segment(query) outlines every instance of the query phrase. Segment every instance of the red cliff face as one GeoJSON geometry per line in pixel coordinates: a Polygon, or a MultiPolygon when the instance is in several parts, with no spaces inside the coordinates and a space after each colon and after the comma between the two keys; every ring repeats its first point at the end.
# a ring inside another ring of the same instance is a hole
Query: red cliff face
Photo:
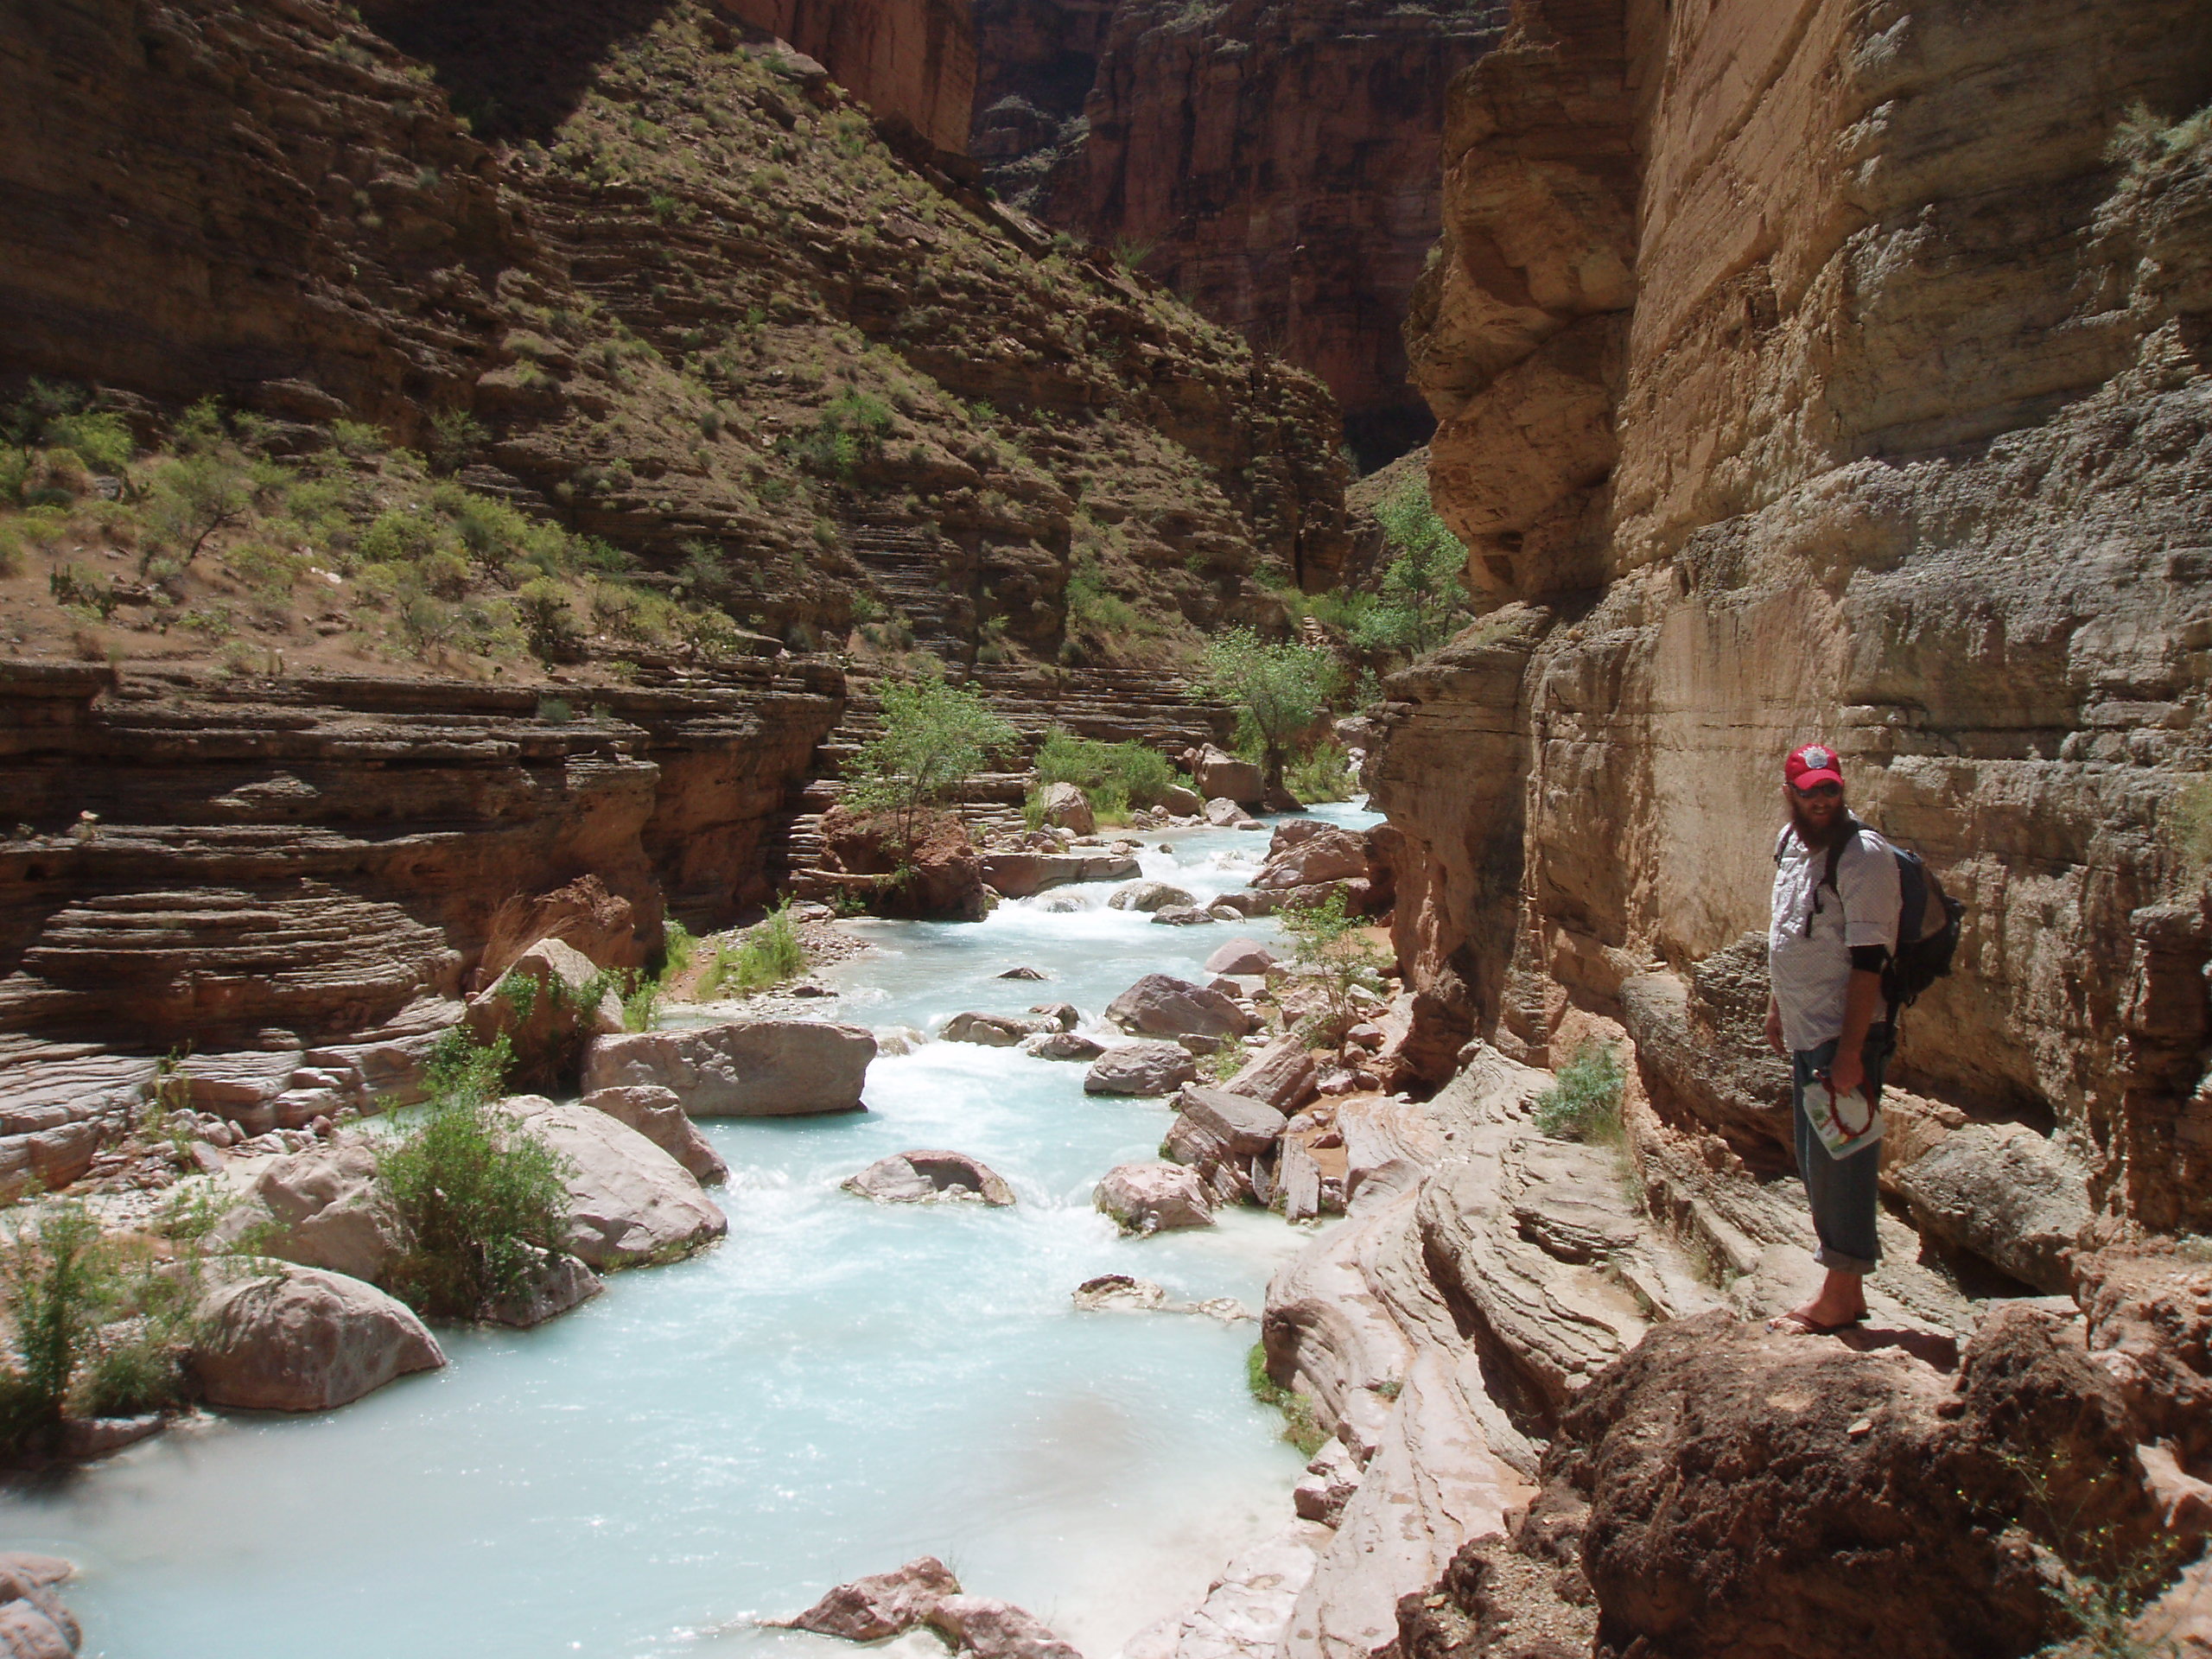
{"type": "Polygon", "coordinates": [[[823,64],[836,80],[881,116],[901,117],[940,150],[965,153],[976,76],[976,55],[969,7],[963,0],[714,0],[717,11],[780,36],[823,64]]]}
{"type": "Polygon", "coordinates": [[[1094,0],[989,0],[976,11],[981,64],[974,151],[1002,193],[1054,223],[1124,249],[1205,312],[1325,378],[1344,410],[1347,437],[1369,465],[1419,444],[1432,423],[1408,380],[1399,327],[1440,219],[1436,152],[1451,76],[1497,41],[1504,7],[1481,3],[1446,16],[1373,0],[1311,0],[1285,8],[1249,0],[1197,10],[1166,0],[1126,0],[1110,10],[1094,0]]]}

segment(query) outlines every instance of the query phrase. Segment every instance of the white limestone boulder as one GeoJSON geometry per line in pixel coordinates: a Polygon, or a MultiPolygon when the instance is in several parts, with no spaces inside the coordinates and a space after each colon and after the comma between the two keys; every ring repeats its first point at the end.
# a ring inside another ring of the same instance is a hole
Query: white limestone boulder
{"type": "Polygon", "coordinates": [[[728,1220],[683,1166],[641,1134],[605,1113],[579,1103],[561,1105],[542,1096],[519,1096],[500,1102],[495,1110],[540,1138],[566,1161],[570,1232],[567,1248],[589,1267],[604,1271],[664,1262],[686,1255],[724,1236],[728,1220]]]}
{"type": "Polygon", "coordinates": [[[857,1026],[788,1020],[735,1020],[699,1028],[660,1030],[600,1038],[592,1045],[584,1065],[583,1091],[644,1084],[669,1088],[692,1117],[800,1116],[860,1110],[867,1067],[878,1051],[873,1033],[857,1026]]]}

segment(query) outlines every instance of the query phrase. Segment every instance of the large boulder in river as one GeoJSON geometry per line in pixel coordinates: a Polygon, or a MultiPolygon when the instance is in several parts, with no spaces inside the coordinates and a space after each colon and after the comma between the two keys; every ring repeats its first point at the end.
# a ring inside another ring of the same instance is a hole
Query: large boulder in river
{"type": "Polygon", "coordinates": [[[405,1374],[442,1366],[446,1361],[437,1344],[410,1309],[373,1286],[349,1276],[286,1264],[257,1274],[249,1273],[219,1285],[202,1300],[195,1323],[189,1361],[207,1402],[219,1407],[288,1411],[319,1411],[347,1403],[405,1374]]]}
{"type": "Polygon", "coordinates": [[[519,1096],[499,1103],[498,1112],[537,1135],[567,1161],[570,1233],[567,1248],[588,1265],[600,1271],[656,1263],[685,1255],[726,1234],[727,1220],[691,1174],[660,1147],[611,1116],[580,1104],[560,1105],[541,1096],[519,1096]]]}
{"type": "Polygon", "coordinates": [[[1195,1059],[1186,1049],[1172,1042],[1146,1042],[1122,1045],[1104,1050],[1095,1061],[1084,1078],[1085,1093],[1146,1097],[1167,1095],[1198,1076],[1195,1059]]]}
{"type": "Polygon", "coordinates": [[[1020,1046],[1023,1052],[1037,1058],[1058,1061],[1096,1059],[1105,1052],[1105,1046],[1093,1039],[1072,1031],[1052,1030],[1027,1039],[1020,1046]]]}
{"type": "Polygon", "coordinates": [[[1008,1048],[1019,1045],[1027,1037],[1059,1029],[1056,1020],[1035,1016],[995,1015],[970,1011],[954,1015],[941,1029],[938,1035],[944,1040],[1008,1048]]]}
{"type": "Polygon", "coordinates": [[[22,1552],[0,1553],[0,1653],[10,1659],[71,1659],[78,1653],[83,1635],[79,1622],[51,1587],[69,1580],[76,1572],[73,1564],[60,1557],[22,1552]]]}
{"type": "Polygon", "coordinates": [[[1012,1206],[1017,1200],[1009,1185],[979,1160],[957,1152],[931,1149],[910,1151],[880,1160],[840,1184],[843,1189],[882,1203],[921,1203],[944,1201],[971,1201],[995,1207],[1012,1206]]]}
{"type": "Polygon", "coordinates": [[[940,1560],[925,1555],[892,1572],[866,1576],[833,1588],[810,1609],[787,1622],[790,1627],[855,1642],[878,1642],[903,1633],[924,1622],[931,1610],[944,1598],[962,1593],[958,1580],[940,1560]]]}
{"type": "Polygon", "coordinates": [[[1096,832],[1096,818],[1090,804],[1081,787],[1067,781],[1042,785],[1036,803],[1042,823],[1070,830],[1077,836],[1090,836],[1096,832]]]}
{"type": "Polygon", "coordinates": [[[1133,1033],[1166,1038],[1185,1036],[1242,1037],[1253,1028],[1253,1020],[1230,999],[1204,987],[1162,973],[1145,975],[1107,1007],[1106,1016],[1110,1022],[1133,1033]]]}
{"type": "Polygon", "coordinates": [[[1144,880],[1132,882],[1115,891],[1108,899],[1109,907],[1119,910],[1132,910],[1150,912],[1164,908],[1190,906],[1195,902],[1193,895],[1185,890],[1166,882],[1154,880],[1144,880]]]}
{"type": "Polygon", "coordinates": [[[1220,829],[1233,829],[1258,828],[1258,822],[1236,802],[1226,797],[1219,797],[1208,800],[1204,810],[1205,819],[1211,827],[1220,829]]]}
{"type": "Polygon", "coordinates": [[[1039,851],[999,851],[985,855],[982,862],[986,883],[1003,898],[1020,899],[1069,883],[1129,880],[1141,874],[1141,867],[1135,857],[1113,853],[1049,853],[1039,851]]]}
{"type": "Polygon", "coordinates": [[[1370,872],[1365,837],[1335,826],[1324,825],[1286,845],[1281,845],[1281,831],[1263,868],[1252,880],[1251,886],[1262,891],[1276,891],[1356,878],[1365,879],[1370,872]]]}
{"type": "Polygon", "coordinates": [[[925,1622],[964,1655],[973,1655],[977,1659],[1084,1659],[1078,1649],[1058,1637],[1035,1616],[1018,1606],[995,1599],[957,1594],[939,1598],[928,1612],[925,1622]]]}
{"type": "Polygon", "coordinates": [[[1279,963],[1275,952],[1256,941],[1243,937],[1229,941],[1216,950],[1203,964],[1206,973],[1235,976],[1263,975],[1279,963]]]}
{"type": "Polygon", "coordinates": [[[1214,1225],[1209,1195],[1193,1171],[1172,1163],[1149,1162],[1120,1166],[1110,1171],[1094,1191],[1094,1207],[1113,1217],[1123,1231],[1144,1236],[1163,1230],[1214,1225]]]}
{"type": "Polygon", "coordinates": [[[1242,807],[1262,804],[1266,792],[1261,766],[1229,754],[1209,743],[1193,755],[1191,768],[1197,793],[1205,799],[1225,798],[1242,807]]]}
{"type": "Polygon", "coordinates": [[[670,1089],[693,1117],[794,1116],[859,1110],[867,1067],[876,1053],[876,1039],[868,1030],[855,1026],[785,1020],[736,1020],[694,1029],[667,1029],[599,1039],[587,1056],[583,1077],[584,1091],[647,1084],[670,1089]]]}
{"type": "Polygon", "coordinates": [[[561,939],[543,938],[524,949],[490,987],[469,1001],[462,1022],[478,1043],[487,1045],[503,1035],[509,1039],[515,1059],[511,1077],[519,1084],[556,1085],[573,1079],[587,1044],[594,1037],[623,1030],[623,1008],[613,980],[582,953],[561,939]]]}
{"type": "Polygon", "coordinates": [[[582,1105],[605,1113],[641,1134],[676,1160],[703,1185],[719,1184],[728,1179],[728,1165],[689,1117],[673,1090],[656,1085],[628,1085],[599,1090],[583,1096],[582,1105]]]}
{"type": "Polygon", "coordinates": [[[252,1174],[242,1198],[217,1224],[215,1239],[223,1245],[237,1245],[251,1231],[256,1253],[363,1280],[377,1280],[403,1246],[403,1229],[378,1189],[375,1152],[364,1139],[350,1135],[273,1160],[252,1174]]]}

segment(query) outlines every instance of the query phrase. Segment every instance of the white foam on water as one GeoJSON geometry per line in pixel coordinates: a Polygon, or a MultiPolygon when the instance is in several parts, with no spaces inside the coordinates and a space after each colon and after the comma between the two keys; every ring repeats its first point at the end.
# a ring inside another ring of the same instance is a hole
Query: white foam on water
{"type": "MultiPolygon", "coordinates": [[[[385,1659],[400,1654],[495,1659],[850,1653],[844,1647],[750,1622],[796,1611],[832,1584],[927,1553],[945,1558],[972,1591],[1025,1604],[1098,1659],[1152,1619],[1194,1604],[1230,1554],[1284,1524],[1300,1459],[1243,1388],[1243,1357],[1257,1330],[1195,1316],[1077,1313],[1069,1291],[1109,1270],[1155,1279],[1179,1300],[1233,1295],[1257,1312],[1267,1275],[1305,1236],[1262,1213],[1230,1213],[1209,1232],[1124,1240],[1089,1206],[1091,1185],[1114,1163],[1156,1156],[1166,1104],[1083,1096],[1084,1065],[937,1041],[871,1067],[865,1116],[707,1125],[731,1168],[728,1240],[684,1264],[616,1276],[602,1297],[537,1331],[441,1332],[452,1364],[321,1416],[226,1415],[52,1481],[0,1495],[0,1548],[53,1550],[85,1569],[69,1592],[94,1659],[385,1659]],[[931,1145],[978,1155],[1014,1184],[1015,1208],[876,1206],[838,1190],[842,1178],[886,1154],[931,1145]]],[[[1004,904],[983,924],[868,926],[883,953],[824,974],[846,991],[823,1015],[933,1032],[955,1012],[1072,1001],[1090,1021],[1141,972],[1198,976],[1203,958],[1228,937],[1274,938],[1272,920],[1176,930],[1102,907],[1071,914],[1004,904]],[[1041,982],[995,977],[1017,963],[1045,969],[1041,982]]],[[[1178,836],[1167,877],[1204,885],[1217,856],[1257,858],[1266,841],[1247,831],[1178,836]]]]}

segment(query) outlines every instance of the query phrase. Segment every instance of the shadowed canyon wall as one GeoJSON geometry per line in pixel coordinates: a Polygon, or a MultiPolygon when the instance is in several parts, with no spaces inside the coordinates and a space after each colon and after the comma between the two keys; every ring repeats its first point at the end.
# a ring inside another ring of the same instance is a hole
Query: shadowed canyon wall
{"type": "Polygon", "coordinates": [[[1430,421],[1408,383],[1398,325],[1439,222],[1434,149],[1450,78],[1496,40],[1503,7],[1486,3],[1451,10],[1337,0],[1274,7],[1250,0],[1196,9],[1164,0],[984,0],[976,10],[981,67],[973,152],[1002,194],[1051,223],[1124,250],[1205,313],[1324,378],[1344,410],[1347,438],[1370,467],[1418,445],[1430,421]]]}
{"type": "Polygon", "coordinates": [[[1728,1099],[1728,1058],[1755,1049],[1764,963],[1745,934],[1764,931],[1783,753],[1818,735],[1838,743],[1862,814],[1916,844],[1971,908],[1956,972],[1906,1018],[1900,1070],[1910,1088],[2063,1134],[2095,1166],[2105,1204],[2164,1229],[2212,1221],[2212,1102],[2201,1094],[2209,927],[2176,811],[2206,766],[2204,703],[2212,625],[2212,160],[2189,116],[2212,98],[2212,47],[2197,6],[2164,0],[2100,8],[2041,0],[2005,15],[1945,0],[1890,3],[1522,0],[1503,47],[1455,82],[1446,132],[1443,242],[1416,295],[1406,334],[1415,374],[1437,416],[1432,485],[1491,613],[1429,663],[1392,683],[1392,736],[1372,773],[1379,801],[1425,854],[1401,880],[1400,943],[1421,989],[1408,1062],[1436,1076],[1470,1033],[1541,1059],[1570,1004],[1623,1019],[1663,1110],[1756,1156],[1787,1132],[1728,1099]]]}

